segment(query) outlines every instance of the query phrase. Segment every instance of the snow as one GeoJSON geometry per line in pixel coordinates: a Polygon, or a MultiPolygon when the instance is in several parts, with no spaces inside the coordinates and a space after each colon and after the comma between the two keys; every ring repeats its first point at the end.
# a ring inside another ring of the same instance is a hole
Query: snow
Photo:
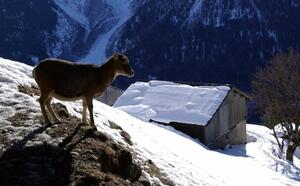
{"type": "Polygon", "coordinates": [[[104,63],[107,57],[106,54],[106,48],[108,44],[112,38],[113,34],[120,29],[120,28],[128,19],[131,15],[131,10],[130,5],[131,1],[125,0],[106,0],[107,3],[112,9],[114,17],[117,20],[113,27],[109,29],[106,33],[101,34],[96,40],[92,46],[88,54],[81,60],[85,62],[100,64],[98,63],[104,63]]]}
{"type": "Polygon", "coordinates": [[[56,46],[54,44],[52,51],[53,55],[48,55],[51,56],[59,56],[63,47],[64,43],[65,42],[71,37],[71,33],[74,32],[71,26],[67,17],[71,18],[73,20],[83,27],[85,30],[84,40],[86,40],[91,31],[91,25],[89,20],[84,13],[85,7],[87,3],[85,0],[79,0],[75,1],[69,0],[53,0],[54,4],[62,11],[53,10],[57,13],[58,17],[58,22],[54,33],[55,33],[58,39],[56,46]]]}
{"type": "MultiPolygon", "coordinates": [[[[39,104],[36,100],[36,98],[32,98],[31,96],[24,94],[18,91],[18,85],[23,85],[31,87],[32,86],[37,86],[32,78],[32,67],[24,64],[0,58],[0,128],[3,131],[13,131],[13,133],[9,132],[1,134],[6,136],[9,141],[14,142],[22,139],[22,134],[30,132],[36,129],[42,125],[37,124],[31,119],[40,114],[39,104]],[[27,114],[30,110],[31,114],[27,116],[28,120],[23,123],[24,126],[12,126],[8,118],[12,117],[16,114],[27,114]]],[[[43,137],[48,137],[48,134],[43,134],[43,137]]],[[[1,150],[3,147],[1,144],[0,146],[1,150]]]]}
{"type": "MultiPolygon", "coordinates": [[[[124,129],[131,137],[133,144],[130,148],[137,154],[138,161],[144,166],[146,166],[143,162],[151,160],[160,170],[166,177],[173,181],[175,185],[188,185],[195,186],[202,185],[227,186],[252,185],[270,185],[274,186],[285,185],[289,185],[293,186],[300,185],[300,170],[298,165],[293,165],[278,158],[278,153],[275,140],[272,135],[272,131],[262,126],[248,124],[247,128],[248,144],[234,146],[229,149],[213,151],[208,149],[198,141],[187,136],[173,129],[173,128],[145,122],[131,116],[122,110],[110,107],[94,100],[95,122],[98,130],[103,131],[116,141],[125,145],[127,145],[118,131],[109,127],[109,121],[112,121],[124,129]]],[[[22,93],[17,90],[17,85],[22,84],[36,86],[31,74],[32,67],[23,64],[0,58],[0,128],[7,128],[7,130],[17,126],[12,126],[7,118],[16,113],[27,111],[30,119],[36,115],[41,115],[40,109],[35,97],[30,96],[22,93]]],[[[64,102],[71,114],[79,117],[82,109],[81,102],[78,101],[74,102],[64,102]]],[[[10,135],[11,140],[21,140],[19,133],[23,130],[28,130],[20,127],[19,131],[10,135]]],[[[147,173],[144,172],[149,178],[153,185],[162,185],[158,178],[152,177],[147,173]]],[[[28,119],[29,130],[32,130],[41,125],[28,119]]],[[[48,136],[42,132],[39,137],[47,140],[48,136]]],[[[295,162],[299,162],[298,151],[295,157],[295,162]]],[[[164,84],[163,82],[158,82],[160,86],[164,84]]],[[[140,97],[136,102],[144,98],[140,97]]],[[[142,115],[144,112],[138,112],[142,115]]]]}
{"type": "MultiPolygon", "coordinates": [[[[82,12],[74,10],[74,8],[69,6],[70,5],[63,0],[54,0],[54,3],[71,18],[73,19],[80,24],[87,30],[90,28],[89,21],[82,12]]],[[[79,3],[82,4],[84,3],[79,3]]]]}
{"type": "Polygon", "coordinates": [[[206,125],[218,108],[230,90],[230,87],[226,86],[193,86],[163,81],[156,81],[144,82],[139,82],[132,84],[116,102],[114,106],[142,120],[147,121],[152,120],[168,123],[174,121],[187,123],[201,125],[206,125]]]}
{"type": "Polygon", "coordinates": [[[204,1],[205,0],[196,0],[192,6],[190,10],[188,20],[191,21],[195,19],[194,17],[197,15],[200,15],[201,16],[202,9],[204,1]]]}
{"type": "Polygon", "coordinates": [[[171,128],[144,122],[129,116],[121,111],[115,110],[111,110],[105,106],[97,104],[97,110],[102,110],[102,114],[119,125],[131,135],[134,145],[133,149],[140,154],[140,158],[144,160],[150,159],[172,180],[178,185],[289,185],[296,185],[300,183],[290,178],[300,180],[299,168],[289,164],[279,159],[275,155],[271,155],[275,142],[271,135],[271,131],[261,126],[248,125],[249,132],[255,140],[247,145],[234,146],[232,149],[213,151],[208,150],[203,144],[171,128]],[[281,168],[277,170],[276,166],[281,168]]]}
{"type": "Polygon", "coordinates": [[[57,15],[58,18],[56,26],[53,32],[57,40],[53,42],[51,36],[48,32],[46,32],[44,33],[45,37],[45,43],[47,47],[47,52],[48,56],[55,57],[60,57],[63,52],[65,45],[70,38],[71,38],[72,28],[65,14],[57,10],[54,10],[54,11],[57,15]]]}
{"type": "MultiPolygon", "coordinates": [[[[35,85],[35,83],[33,79],[32,78],[32,67],[29,66],[22,63],[6,60],[2,58],[0,58],[0,66],[1,74],[0,78],[1,86],[3,87],[7,87],[8,85],[4,83],[13,83],[12,86],[15,87],[19,84],[28,85],[28,86],[35,85]]],[[[4,89],[1,88],[1,92],[4,92],[4,89]]]]}

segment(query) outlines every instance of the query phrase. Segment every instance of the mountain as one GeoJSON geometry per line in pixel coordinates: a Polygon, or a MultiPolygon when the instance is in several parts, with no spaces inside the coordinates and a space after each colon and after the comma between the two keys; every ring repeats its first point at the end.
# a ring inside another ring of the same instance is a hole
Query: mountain
{"type": "Polygon", "coordinates": [[[136,11],[123,28],[119,37],[111,46],[110,52],[115,48],[128,53],[134,61],[136,71],[139,78],[144,79],[152,78],[173,80],[189,82],[205,82],[232,83],[245,90],[249,90],[249,82],[253,74],[258,66],[263,66],[270,58],[275,53],[280,49],[284,50],[289,47],[299,48],[300,35],[298,31],[300,21],[299,17],[300,13],[300,6],[299,1],[288,0],[284,1],[280,0],[264,2],[256,0],[233,0],[211,1],[198,0],[194,1],[159,1],[145,1],[136,11]]]}
{"type": "Polygon", "coordinates": [[[0,55],[3,57],[7,57],[13,59],[17,59],[29,64],[33,64],[33,61],[37,61],[39,56],[43,57],[47,56],[47,46],[45,43],[46,34],[47,36],[55,27],[57,23],[57,15],[49,8],[52,4],[51,1],[24,1],[14,0],[10,1],[0,0],[0,23],[1,21],[0,32],[0,55]]]}
{"type": "MultiPolygon", "coordinates": [[[[250,80],[257,67],[264,66],[276,52],[292,47],[299,48],[300,34],[298,30],[300,22],[300,2],[296,0],[277,0],[264,2],[257,0],[220,0],[216,1],[194,0],[178,0],[174,1],[166,0],[97,0],[83,1],[61,0],[45,1],[33,0],[22,2],[16,0],[8,1],[0,0],[0,20],[2,24],[0,39],[1,47],[0,56],[23,61],[28,64],[34,64],[40,59],[47,57],[57,57],[77,61],[101,63],[115,51],[123,52],[128,55],[136,73],[136,79],[148,80],[155,79],[191,82],[231,83],[246,91],[250,90],[250,80]]],[[[121,79],[116,84],[121,87],[128,85],[127,80],[121,79]]]]}
{"type": "Polygon", "coordinates": [[[57,0],[52,1],[50,0],[45,1],[33,0],[24,2],[17,0],[8,1],[0,0],[0,6],[2,10],[0,20],[4,28],[1,31],[0,42],[1,40],[1,48],[6,49],[0,51],[1,56],[20,60],[28,64],[35,64],[40,60],[47,57],[58,57],[71,60],[75,60],[86,53],[101,33],[109,30],[116,21],[113,17],[112,9],[105,3],[101,1],[93,0],[87,2],[83,1],[57,0]]]}
{"type": "Polygon", "coordinates": [[[202,143],[178,131],[173,128],[137,119],[146,117],[143,109],[132,108],[137,118],[133,117],[119,109],[111,107],[94,100],[94,109],[95,123],[98,131],[90,131],[88,126],[82,126],[80,120],[82,109],[81,101],[71,102],[61,102],[53,99],[53,106],[58,115],[62,118],[62,123],[49,126],[44,123],[37,98],[39,97],[36,84],[32,77],[32,67],[21,63],[0,58],[0,176],[1,174],[0,185],[137,185],[189,185],[193,186],[206,185],[210,186],[267,185],[281,186],[288,185],[294,186],[299,185],[300,175],[300,151],[295,154],[295,164],[291,164],[279,158],[280,154],[271,130],[262,126],[247,124],[247,144],[233,146],[229,148],[214,150],[210,150],[202,143]]]}

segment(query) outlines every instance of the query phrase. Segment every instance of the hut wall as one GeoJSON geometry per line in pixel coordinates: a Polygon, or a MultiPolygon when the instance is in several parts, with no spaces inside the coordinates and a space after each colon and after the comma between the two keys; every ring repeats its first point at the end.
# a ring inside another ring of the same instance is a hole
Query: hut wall
{"type": "Polygon", "coordinates": [[[229,140],[231,145],[241,144],[245,144],[247,142],[246,127],[246,121],[244,120],[240,122],[231,132],[229,136],[229,140]]]}
{"type": "Polygon", "coordinates": [[[214,115],[210,122],[205,126],[205,139],[204,143],[208,145],[211,148],[224,148],[228,144],[240,144],[246,142],[246,125],[245,118],[247,114],[246,98],[232,90],[227,96],[218,110],[214,115]]]}
{"type": "Polygon", "coordinates": [[[182,132],[188,135],[193,138],[199,139],[203,143],[205,138],[204,127],[199,125],[193,124],[189,124],[177,122],[170,122],[170,123],[166,125],[169,125],[173,127],[177,130],[182,132]]]}
{"type": "Polygon", "coordinates": [[[220,111],[221,109],[220,107],[219,111],[216,112],[211,120],[205,127],[205,139],[204,143],[210,148],[216,148],[215,146],[216,140],[220,134],[220,130],[222,130],[224,130],[226,126],[227,125],[223,126],[222,125],[222,129],[220,129],[221,127],[220,125],[221,121],[220,111]]]}
{"type": "Polygon", "coordinates": [[[246,123],[247,109],[247,105],[246,98],[238,93],[234,92],[232,92],[232,99],[231,118],[232,116],[229,128],[234,128],[231,130],[230,137],[230,144],[239,144],[246,143],[247,139],[246,138],[246,123]]]}

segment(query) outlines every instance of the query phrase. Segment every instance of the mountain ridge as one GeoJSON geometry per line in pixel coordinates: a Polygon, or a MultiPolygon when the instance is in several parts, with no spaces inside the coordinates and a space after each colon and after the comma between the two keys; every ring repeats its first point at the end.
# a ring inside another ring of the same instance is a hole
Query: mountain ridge
{"type": "Polygon", "coordinates": [[[2,14],[2,22],[6,29],[2,29],[0,38],[2,49],[0,55],[7,58],[19,60],[32,65],[47,57],[56,57],[76,61],[81,61],[100,64],[115,51],[124,53],[128,55],[136,72],[136,79],[130,81],[122,79],[116,82],[117,86],[124,88],[137,79],[157,79],[173,81],[220,83],[230,83],[246,91],[250,91],[250,81],[257,68],[264,66],[277,51],[292,48],[300,49],[300,36],[298,29],[300,22],[300,3],[296,0],[277,0],[270,2],[264,2],[256,0],[237,0],[209,1],[199,0],[169,1],[133,0],[127,3],[123,0],[105,1],[76,1],[66,0],[44,1],[31,0],[28,4],[24,3],[18,5],[16,0],[8,2],[1,0],[2,14]],[[30,15],[32,11],[36,16],[25,17],[21,15],[30,15]],[[26,26],[20,27],[13,27],[18,23],[26,26]],[[116,15],[124,10],[128,13],[116,15]],[[13,18],[7,14],[15,14],[13,18]]]}

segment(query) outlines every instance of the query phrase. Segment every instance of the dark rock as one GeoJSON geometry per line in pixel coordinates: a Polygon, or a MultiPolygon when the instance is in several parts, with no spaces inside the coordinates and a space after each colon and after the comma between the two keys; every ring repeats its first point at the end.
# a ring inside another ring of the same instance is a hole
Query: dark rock
{"type": "Polygon", "coordinates": [[[118,162],[120,167],[120,174],[123,178],[128,179],[132,180],[130,181],[134,181],[138,180],[141,175],[141,168],[135,164],[134,164],[132,160],[132,156],[130,152],[126,150],[122,150],[118,152],[119,156],[118,158],[118,162]]]}
{"type": "Polygon", "coordinates": [[[75,186],[94,186],[99,185],[99,181],[100,181],[97,177],[93,176],[87,176],[80,178],[75,184],[75,186]]]}
{"type": "Polygon", "coordinates": [[[27,85],[18,85],[18,88],[19,92],[29,95],[33,97],[35,95],[40,95],[39,89],[37,87],[31,86],[31,87],[27,85]]]}
{"type": "Polygon", "coordinates": [[[122,130],[121,132],[120,130],[120,133],[124,140],[126,142],[130,145],[132,146],[133,144],[132,140],[131,142],[131,137],[130,136],[126,131],[122,130]]]}
{"type": "Polygon", "coordinates": [[[61,103],[53,103],[52,105],[55,111],[58,115],[58,116],[66,118],[69,118],[70,116],[70,115],[66,107],[66,106],[61,103]]]}
{"type": "Polygon", "coordinates": [[[21,148],[12,148],[8,150],[1,156],[0,163],[0,176],[1,174],[0,184],[1,186],[10,185],[66,185],[69,183],[71,169],[72,157],[68,152],[61,148],[49,145],[43,145],[21,148]]]}
{"type": "Polygon", "coordinates": [[[115,129],[123,130],[120,126],[115,123],[111,121],[109,121],[110,128],[115,129]]]}
{"type": "Polygon", "coordinates": [[[143,184],[145,186],[151,186],[151,184],[149,180],[144,176],[142,176],[139,178],[139,182],[143,184]]]}
{"type": "Polygon", "coordinates": [[[130,135],[125,131],[118,125],[115,123],[111,121],[109,121],[110,128],[120,130],[120,135],[123,137],[124,141],[130,145],[133,145],[133,143],[132,143],[130,135]]]}
{"type": "Polygon", "coordinates": [[[109,138],[103,133],[98,131],[94,131],[93,136],[94,134],[94,137],[102,141],[102,142],[106,142],[109,138]]]}
{"type": "Polygon", "coordinates": [[[108,172],[117,172],[117,168],[119,167],[118,162],[115,156],[115,152],[111,149],[110,148],[106,148],[101,150],[101,168],[102,171],[107,173],[108,172]]]}

